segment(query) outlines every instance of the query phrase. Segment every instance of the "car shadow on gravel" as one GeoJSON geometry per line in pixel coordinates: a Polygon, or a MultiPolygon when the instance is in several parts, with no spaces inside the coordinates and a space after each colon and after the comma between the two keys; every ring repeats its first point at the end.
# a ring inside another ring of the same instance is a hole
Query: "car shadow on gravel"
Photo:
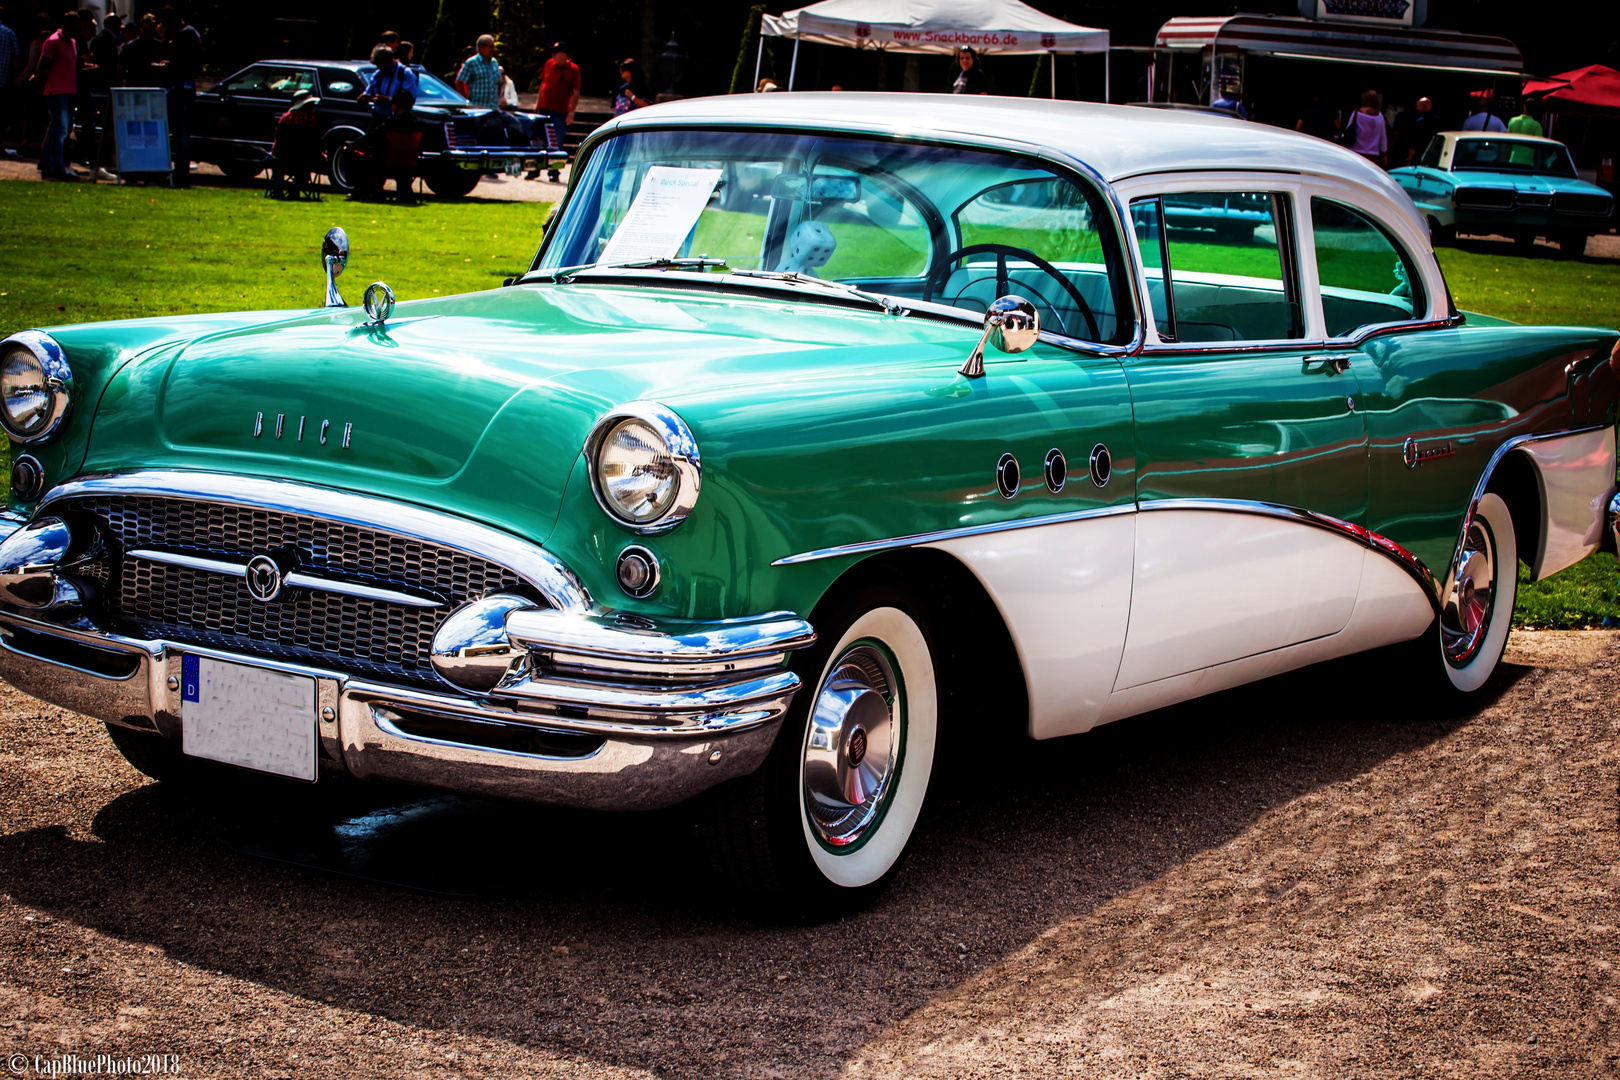
{"type": "Polygon", "coordinates": [[[1245,832],[1264,811],[1440,739],[1488,707],[1529,669],[1506,666],[1466,709],[1440,704],[1387,673],[1399,662],[1381,652],[1315,667],[1051,743],[975,747],[929,807],[909,863],[890,892],[868,913],[812,927],[754,920],[733,911],[707,875],[685,814],[590,815],[404,792],[345,789],[317,798],[240,783],[210,799],[185,798],[149,783],[96,811],[91,842],[52,827],[0,837],[2,887],[17,900],[121,939],[162,947],[171,959],[303,997],[431,1028],[452,1030],[627,1067],[691,1076],[830,1075],[879,1029],[1043,934],[1245,832]]]}

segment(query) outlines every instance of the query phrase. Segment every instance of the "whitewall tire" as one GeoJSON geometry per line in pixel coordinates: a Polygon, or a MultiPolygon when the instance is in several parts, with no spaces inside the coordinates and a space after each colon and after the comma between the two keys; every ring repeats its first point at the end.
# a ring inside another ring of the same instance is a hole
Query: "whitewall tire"
{"type": "Polygon", "coordinates": [[[1453,689],[1466,693],[1482,688],[1499,664],[1510,631],[1516,596],[1518,553],[1511,515],[1505,502],[1495,493],[1486,493],[1480,501],[1463,540],[1463,551],[1453,578],[1447,582],[1439,622],[1439,641],[1443,673],[1453,689]]]}

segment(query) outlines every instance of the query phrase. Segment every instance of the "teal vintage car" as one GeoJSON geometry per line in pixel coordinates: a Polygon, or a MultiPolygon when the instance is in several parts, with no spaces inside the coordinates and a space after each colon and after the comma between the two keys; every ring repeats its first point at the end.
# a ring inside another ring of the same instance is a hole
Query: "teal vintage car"
{"type": "Polygon", "coordinates": [[[1491,234],[1508,236],[1527,249],[1540,237],[1557,244],[1564,256],[1582,255],[1590,236],[1610,228],[1614,198],[1599,186],[1580,180],[1566,145],[1553,139],[1496,133],[1455,131],[1435,134],[1414,166],[1392,170],[1390,174],[1410,197],[1436,242],[1447,242],[1459,234],[1491,234]]]}
{"type": "Polygon", "coordinates": [[[1503,654],[1521,561],[1542,578],[1597,549],[1615,487],[1616,332],[1610,328],[1526,327],[1456,311],[1411,200],[1378,168],[1323,140],[1192,114],[996,98],[799,93],[688,100],[628,113],[591,138],[528,273],[489,293],[398,301],[378,282],[359,308],[343,306],[344,237],[327,238],[327,306],[22,330],[4,341],[0,419],[15,444],[8,535],[0,547],[0,676],[30,694],[98,718],[133,765],[160,780],[186,781],[204,759],[308,782],[338,774],[603,810],[659,807],[695,799],[717,869],[742,886],[824,915],[867,903],[900,867],[944,755],[985,762],[1010,738],[1051,739],[1325,659],[1409,641],[1416,672],[1452,694],[1479,691],[1503,654]],[[1220,203],[1254,211],[1237,236],[1178,227],[1175,208],[1220,203]]]}

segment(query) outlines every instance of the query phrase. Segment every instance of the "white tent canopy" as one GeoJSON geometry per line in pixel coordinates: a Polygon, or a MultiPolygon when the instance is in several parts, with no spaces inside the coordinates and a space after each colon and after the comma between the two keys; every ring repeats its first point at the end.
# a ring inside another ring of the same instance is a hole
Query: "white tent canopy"
{"type": "Polygon", "coordinates": [[[984,53],[1035,54],[1050,52],[1105,52],[1109,46],[1109,31],[1064,22],[1016,0],[826,0],[779,16],[763,15],[762,34],[817,43],[857,48],[872,47],[903,53],[954,53],[965,45],[984,53]]]}
{"type": "Polygon", "coordinates": [[[965,46],[982,53],[1025,55],[1064,52],[1105,54],[1109,47],[1109,31],[1067,23],[1016,0],[823,0],[780,16],[764,15],[761,28],[760,49],[766,35],[794,39],[794,56],[787,89],[792,88],[800,42],[908,53],[953,54],[965,46]]]}

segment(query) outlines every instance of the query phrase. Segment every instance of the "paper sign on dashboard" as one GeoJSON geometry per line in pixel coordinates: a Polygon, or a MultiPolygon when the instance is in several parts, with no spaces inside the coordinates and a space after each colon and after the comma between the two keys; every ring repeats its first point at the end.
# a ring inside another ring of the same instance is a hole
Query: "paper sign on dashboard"
{"type": "Polygon", "coordinates": [[[690,234],[723,174],[723,170],[650,166],[632,203],[598,258],[598,265],[611,265],[677,257],[685,238],[690,234]]]}

